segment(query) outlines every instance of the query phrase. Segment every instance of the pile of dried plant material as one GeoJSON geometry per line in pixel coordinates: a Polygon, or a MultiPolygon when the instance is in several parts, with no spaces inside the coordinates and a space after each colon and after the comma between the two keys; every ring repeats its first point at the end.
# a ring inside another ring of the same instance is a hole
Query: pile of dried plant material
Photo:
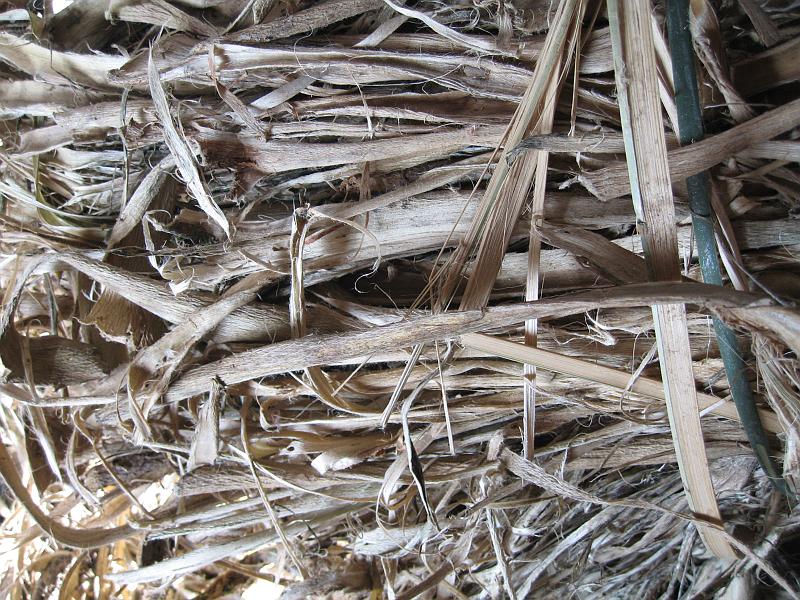
{"type": "Polygon", "coordinates": [[[0,597],[13,599],[378,598],[790,598],[800,593],[800,516],[795,509],[800,468],[800,156],[800,6],[789,0],[84,0],[7,0],[0,11],[0,288],[0,438],[0,597]]]}

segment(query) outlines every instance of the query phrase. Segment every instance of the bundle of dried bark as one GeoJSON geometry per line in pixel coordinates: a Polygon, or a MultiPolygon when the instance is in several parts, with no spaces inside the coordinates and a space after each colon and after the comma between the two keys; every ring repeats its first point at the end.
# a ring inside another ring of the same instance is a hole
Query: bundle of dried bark
{"type": "Polygon", "coordinates": [[[687,7],[706,138],[686,144],[679,78],[673,76],[674,30],[666,34],[667,1],[571,0],[299,0],[82,0],[20,4],[13,0],[0,11],[0,355],[1,595],[12,598],[339,598],[790,597],[800,591],[793,553],[800,527],[794,505],[800,467],[800,271],[799,12],[792,2],[691,0],[687,7]],[[714,318],[736,331],[755,410],[740,417],[712,322],[714,318]],[[712,226],[725,285],[702,284],[706,266],[691,224],[712,226]],[[713,215],[698,214],[685,179],[709,172],[713,215]],[[767,447],[752,441],[752,415],[757,415],[767,447]]]}

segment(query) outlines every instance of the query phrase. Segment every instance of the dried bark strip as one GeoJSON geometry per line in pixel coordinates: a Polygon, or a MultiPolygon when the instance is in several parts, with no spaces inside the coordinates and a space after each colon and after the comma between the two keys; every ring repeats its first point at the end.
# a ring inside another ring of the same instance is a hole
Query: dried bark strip
{"type": "MultiPolygon", "coordinates": [[[[689,146],[668,152],[669,175],[672,180],[682,180],[708,169],[722,161],[757,144],[767,141],[795,127],[800,119],[800,100],[794,100],[715,136],[710,136],[689,146]]],[[[631,193],[631,187],[628,179],[627,166],[622,162],[607,167],[579,175],[578,179],[593,194],[601,200],[608,200],[631,193]]]]}
{"type": "MultiPolygon", "coordinates": [[[[364,331],[314,336],[282,342],[243,352],[188,370],[170,389],[166,395],[167,401],[176,401],[208,390],[214,376],[224,374],[230,384],[350,358],[366,356],[372,353],[442,339],[456,339],[464,333],[484,331],[519,323],[532,318],[543,319],[579,313],[599,308],[646,306],[679,302],[697,304],[724,316],[730,309],[748,307],[747,311],[737,312],[735,317],[745,323],[748,315],[758,303],[767,307],[770,303],[762,297],[698,283],[650,283],[599,290],[540,300],[536,302],[490,307],[483,310],[452,312],[414,318],[395,324],[377,327],[364,331]]],[[[800,322],[800,316],[786,314],[787,324],[800,322]]]]}
{"type": "MultiPolygon", "coordinates": [[[[677,259],[677,236],[663,122],[658,97],[657,68],[650,21],[651,7],[649,0],[635,0],[622,6],[615,0],[608,1],[616,66],[617,86],[626,90],[625,95],[620,97],[620,106],[628,111],[628,119],[623,118],[623,130],[626,136],[626,151],[634,202],[645,244],[645,256],[651,278],[657,281],[679,281],[680,275],[677,259]]],[[[714,522],[721,520],[707,461],[692,370],[692,363],[685,308],[682,304],[664,303],[653,308],[659,357],[675,450],[690,509],[714,522]]],[[[720,558],[736,558],[736,553],[719,531],[708,527],[698,526],[701,537],[710,551],[720,558]]]]}

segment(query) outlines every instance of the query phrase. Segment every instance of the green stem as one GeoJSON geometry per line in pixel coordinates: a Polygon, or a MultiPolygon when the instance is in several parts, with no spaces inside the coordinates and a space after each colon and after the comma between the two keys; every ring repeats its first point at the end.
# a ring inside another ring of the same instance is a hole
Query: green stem
{"type": "MultiPolygon", "coordinates": [[[[704,135],[704,129],[695,69],[695,59],[690,28],[689,0],[668,0],[667,5],[667,25],[675,88],[675,97],[678,113],[680,143],[684,145],[699,141],[704,135]]],[[[714,319],[713,323],[721,355],[729,382],[731,393],[748,440],[762,468],[775,488],[793,502],[794,496],[769,453],[769,441],[759,417],[751,387],[746,375],[747,365],[743,360],[735,333],[718,319],[714,319]]],[[[697,244],[700,265],[704,282],[715,285],[722,285],[721,270],[717,254],[710,199],[710,181],[708,173],[703,172],[686,179],[695,240],[697,244]]]]}

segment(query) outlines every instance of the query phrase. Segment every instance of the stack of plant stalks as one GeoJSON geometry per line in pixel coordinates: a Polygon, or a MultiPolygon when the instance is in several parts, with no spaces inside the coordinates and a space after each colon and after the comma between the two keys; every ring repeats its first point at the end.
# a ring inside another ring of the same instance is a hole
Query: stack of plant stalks
{"type": "Polygon", "coordinates": [[[14,599],[207,598],[791,598],[800,593],[796,488],[800,480],[800,169],[800,8],[788,0],[79,0],[9,1],[0,7],[0,432],[0,596],[14,599]]]}

